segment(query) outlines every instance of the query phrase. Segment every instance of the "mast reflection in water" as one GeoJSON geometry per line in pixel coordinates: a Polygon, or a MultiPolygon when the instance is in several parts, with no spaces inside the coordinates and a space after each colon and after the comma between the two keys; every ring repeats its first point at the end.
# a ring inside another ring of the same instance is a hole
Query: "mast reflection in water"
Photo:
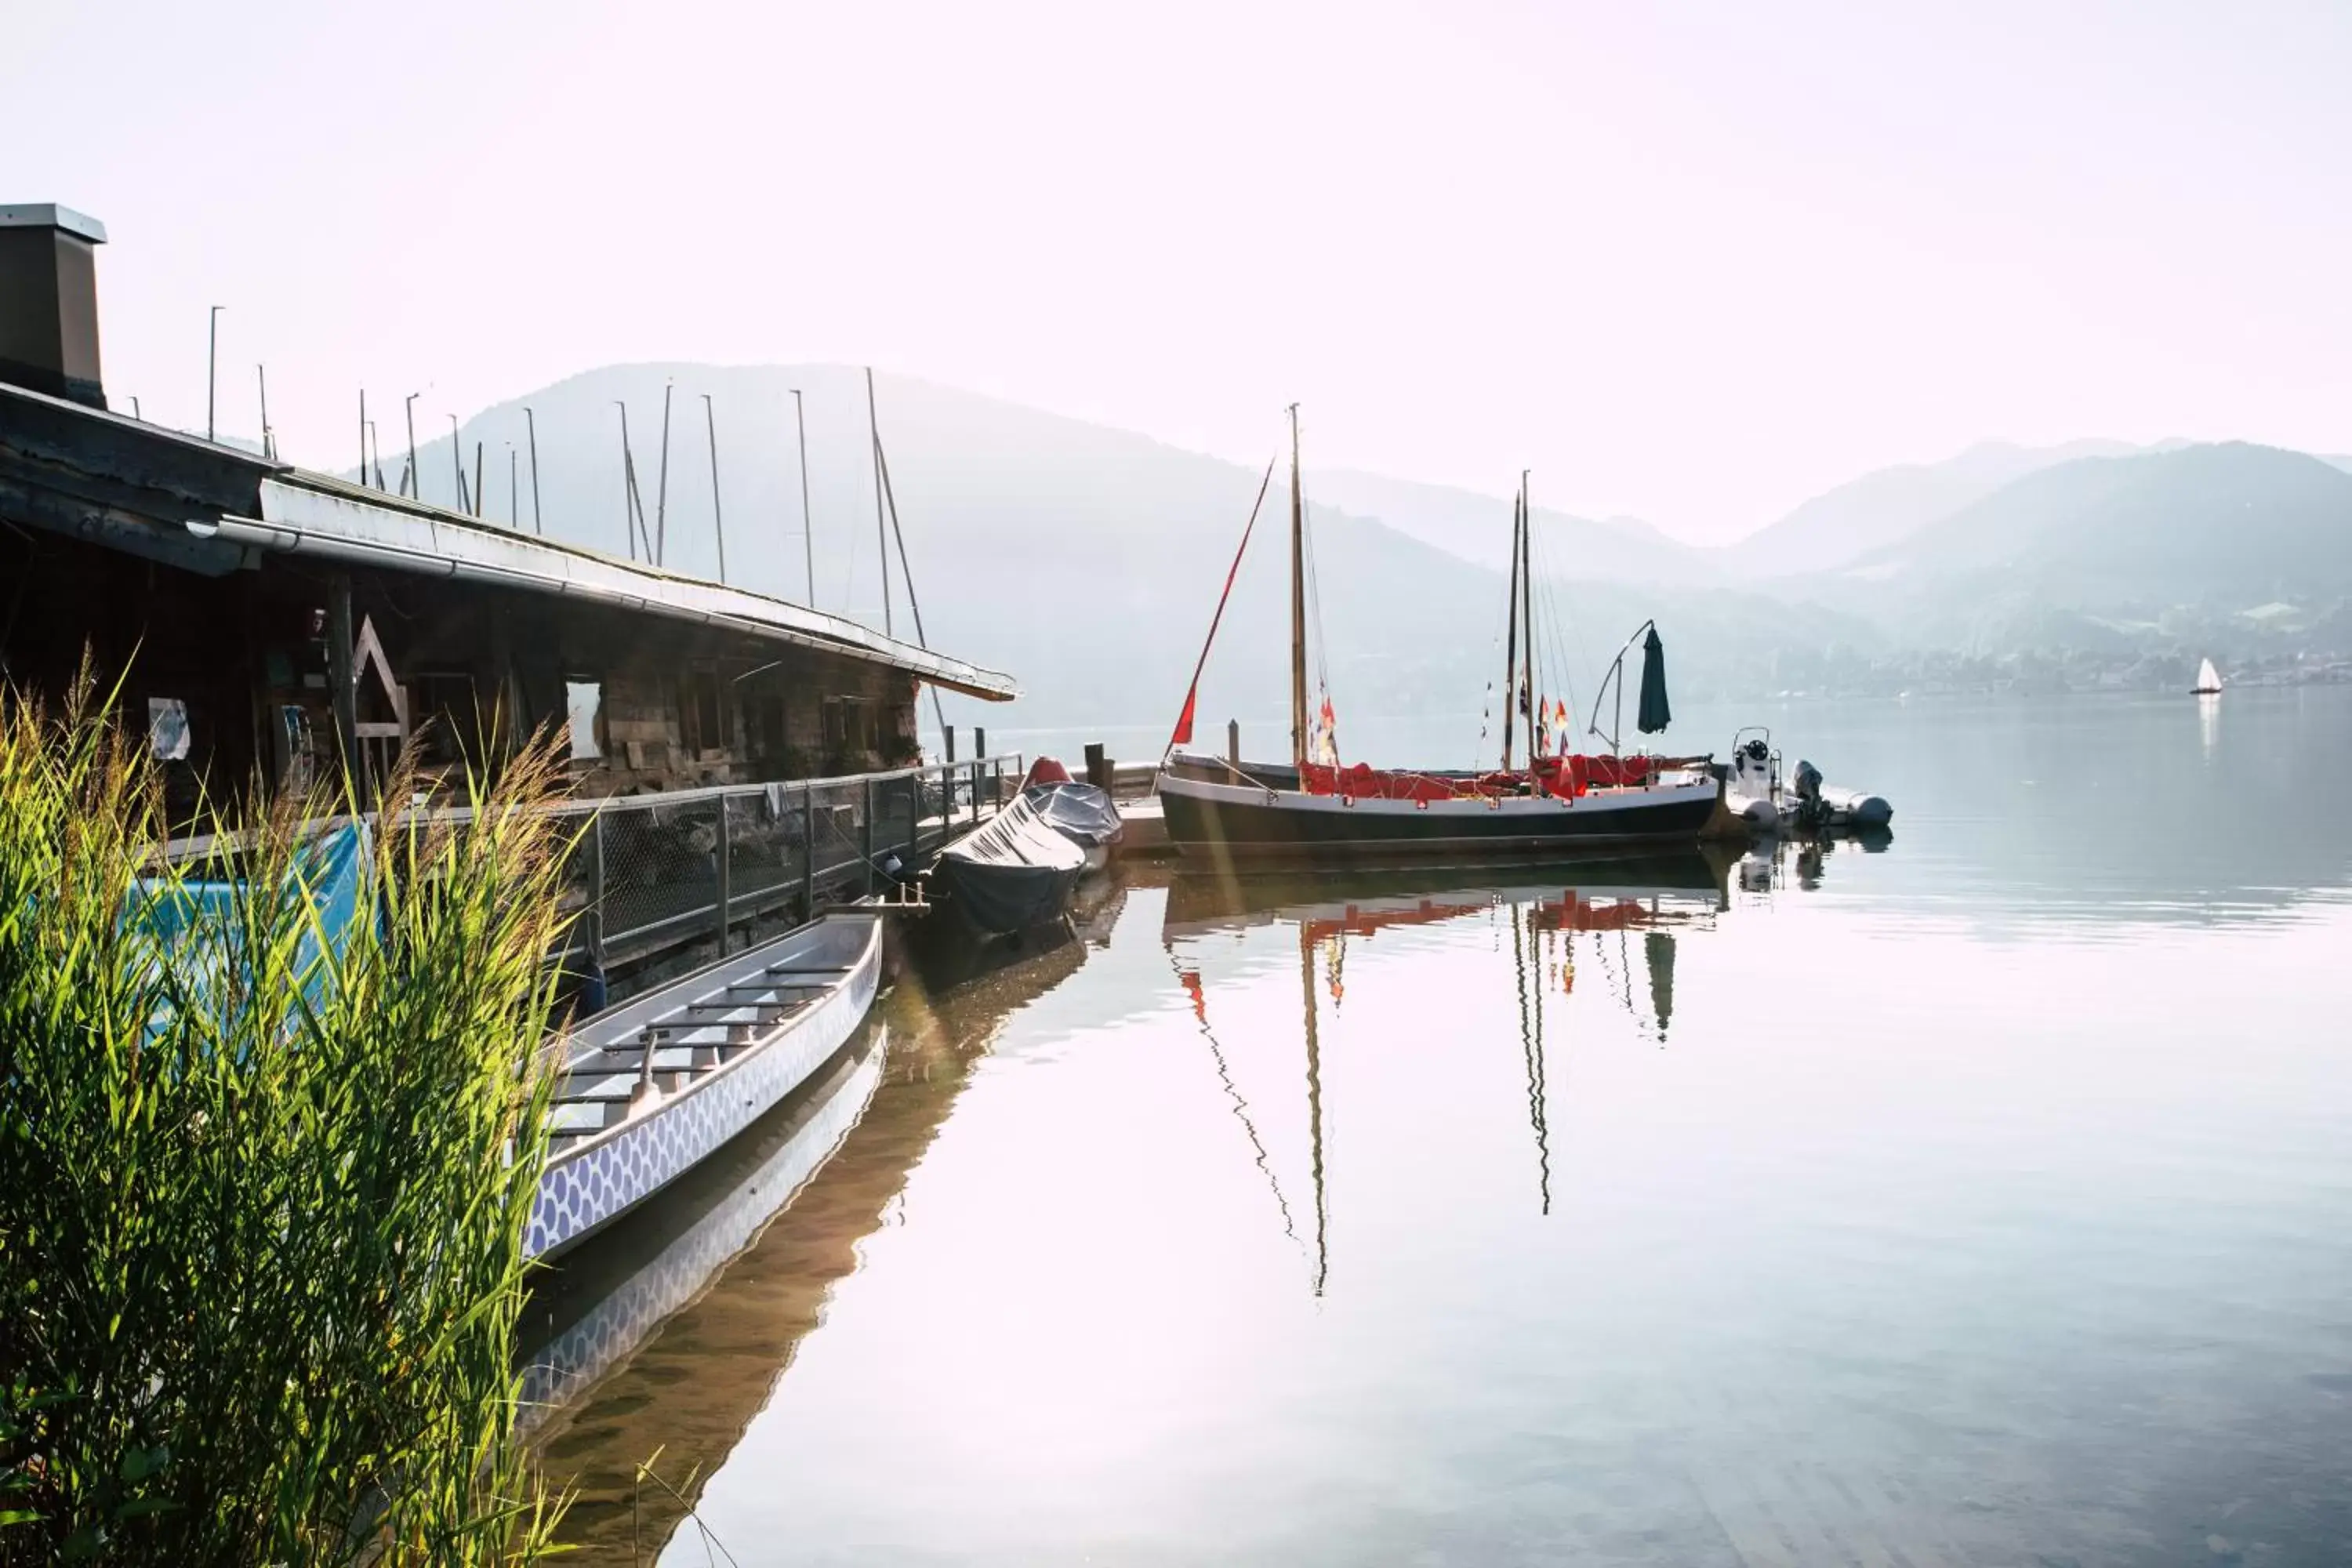
{"type": "MultiPolygon", "coordinates": [[[[1169,889],[1162,938],[1213,1050],[1220,1079],[1244,1123],[1256,1161],[1273,1187],[1286,1236],[1297,1236],[1265,1147],[1209,1026],[1207,977],[1183,956],[1202,939],[1269,923],[1296,924],[1302,998],[1303,1101],[1314,1215],[1310,1275],[1312,1294],[1323,1296],[1329,1280],[1329,1205],[1326,1182],[1323,1045],[1315,968],[1320,956],[1329,1005],[1336,1017],[1342,1005],[1349,943],[1389,931],[1486,919],[1507,926],[1539,1213],[1551,1210],[1544,1003],[1547,985],[1573,990],[1576,936],[1617,934],[1622,970],[1624,933],[1640,929],[1650,983],[1652,1036],[1663,1045],[1673,1009],[1675,924],[1707,922],[1727,905],[1726,880],[1732,856],[1711,848],[1582,858],[1551,867],[1507,869],[1514,886],[1463,885],[1479,873],[1460,868],[1178,875],[1169,889]]],[[[1629,972],[1625,1006],[1633,1011],[1629,972]]]]}

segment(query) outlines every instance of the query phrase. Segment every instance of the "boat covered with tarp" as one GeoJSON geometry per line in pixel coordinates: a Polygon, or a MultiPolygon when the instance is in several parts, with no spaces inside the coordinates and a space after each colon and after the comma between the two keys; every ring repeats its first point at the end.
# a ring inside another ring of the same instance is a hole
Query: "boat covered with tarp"
{"type": "Polygon", "coordinates": [[[1086,849],[1057,828],[1024,790],[1001,809],[995,816],[941,850],[929,874],[929,883],[981,933],[1008,935],[1056,921],[1066,912],[1072,894],[1088,867],[1086,849]]]}
{"type": "Polygon", "coordinates": [[[1057,781],[1034,782],[1024,784],[1021,794],[1048,826],[1080,847],[1089,870],[1101,869],[1123,832],[1123,822],[1109,793],[1097,785],[1065,779],[1057,781]]]}

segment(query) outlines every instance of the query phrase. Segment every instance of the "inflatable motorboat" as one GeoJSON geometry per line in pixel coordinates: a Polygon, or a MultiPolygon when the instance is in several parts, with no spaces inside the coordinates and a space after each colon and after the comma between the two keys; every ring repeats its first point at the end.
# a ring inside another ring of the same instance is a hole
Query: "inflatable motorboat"
{"type": "Polygon", "coordinates": [[[1892,807],[1883,795],[1826,784],[1818,768],[1801,758],[1793,773],[1783,779],[1781,756],[1771,744],[1769,730],[1757,726],[1741,730],[1735,737],[1729,763],[1721,764],[1724,807],[1753,831],[1766,834],[1817,832],[1822,830],[1885,828],[1891,821],[1892,807]]]}

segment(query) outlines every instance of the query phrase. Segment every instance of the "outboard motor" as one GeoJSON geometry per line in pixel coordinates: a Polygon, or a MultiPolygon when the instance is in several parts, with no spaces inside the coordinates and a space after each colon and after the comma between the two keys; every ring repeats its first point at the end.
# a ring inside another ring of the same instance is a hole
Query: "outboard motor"
{"type": "Polygon", "coordinates": [[[1814,828],[1828,825],[1831,811],[1822,797],[1822,774],[1808,761],[1801,759],[1793,775],[1793,788],[1797,800],[1796,819],[1802,827],[1814,828]]]}

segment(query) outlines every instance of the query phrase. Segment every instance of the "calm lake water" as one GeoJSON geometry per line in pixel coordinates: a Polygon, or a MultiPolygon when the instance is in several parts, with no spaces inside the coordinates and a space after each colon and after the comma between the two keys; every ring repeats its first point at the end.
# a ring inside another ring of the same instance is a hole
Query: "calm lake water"
{"type": "Polygon", "coordinates": [[[1091,913],[1087,938],[964,983],[905,981],[883,1007],[888,1028],[730,1163],[550,1292],[590,1385],[541,1430],[550,1471],[583,1488],[572,1529],[592,1562],[706,1562],[686,1500],[735,1562],[762,1563],[2346,1563],[2352,1547],[2352,689],[2182,696],[1780,711],[1782,745],[1895,802],[1891,845],[1405,879],[1133,879],[1091,913]]]}

